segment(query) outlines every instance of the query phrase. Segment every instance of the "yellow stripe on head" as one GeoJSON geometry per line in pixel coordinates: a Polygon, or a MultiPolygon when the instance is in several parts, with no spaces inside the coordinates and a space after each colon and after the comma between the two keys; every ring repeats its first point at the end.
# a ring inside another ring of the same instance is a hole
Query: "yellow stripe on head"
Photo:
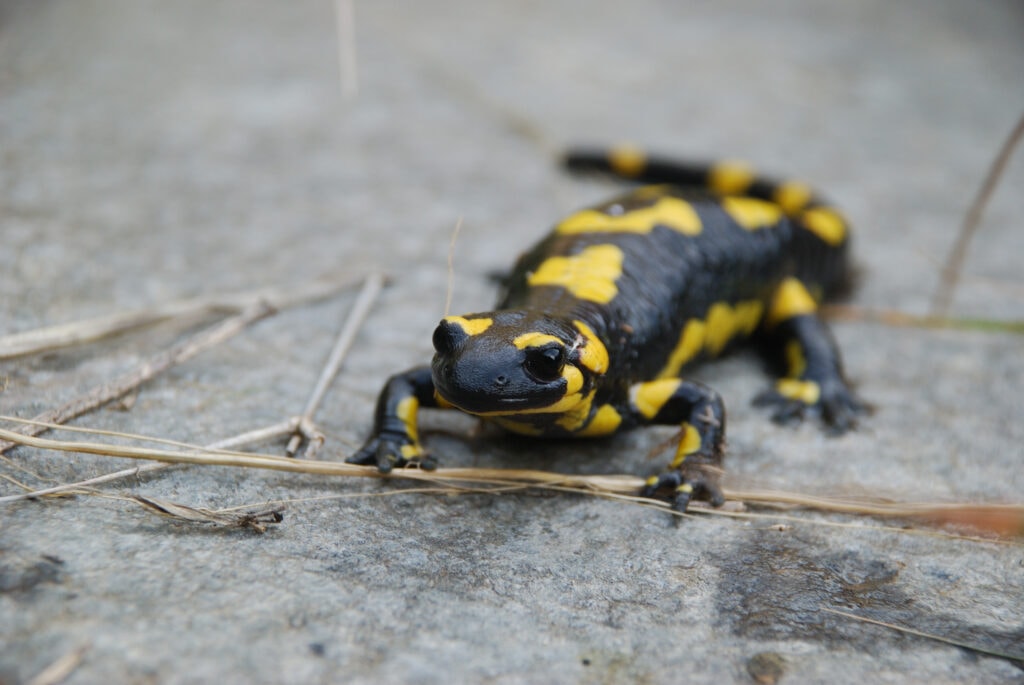
{"type": "Polygon", "coordinates": [[[745,162],[739,161],[724,161],[711,166],[708,176],[708,186],[712,191],[721,195],[744,195],[756,178],[752,166],[745,162]]]}
{"type": "Polygon", "coordinates": [[[603,374],[608,370],[610,361],[606,346],[588,325],[576,319],[573,323],[586,342],[578,351],[580,364],[595,374],[603,374]]]}
{"type": "Polygon", "coordinates": [[[460,316],[448,316],[444,318],[445,322],[456,325],[462,329],[468,335],[477,335],[487,330],[493,323],[493,319],[489,318],[475,318],[471,319],[460,316]]]}
{"type": "Polygon", "coordinates": [[[613,172],[621,176],[631,178],[638,176],[645,170],[647,163],[647,157],[643,151],[638,148],[628,145],[624,145],[611,149],[608,154],[608,162],[613,172]]]}
{"type": "MultiPolygon", "coordinates": [[[[574,433],[580,429],[587,421],[590,416],[594,394],[595,393],[591,392],[579,402],[576,406],[565,412],[554,423],[567,432],[574,433]]],[[[575,367],[571,367],[578,373],[575,367]]]]}
{"type": "Polygon", "coordinates": [[[553,335],[534,331],[521,334],[512,340],[513,344],[517,349],[524,349],[532,347],[540,347],[552,343],[564,344],[561,339],[553,335]]]}

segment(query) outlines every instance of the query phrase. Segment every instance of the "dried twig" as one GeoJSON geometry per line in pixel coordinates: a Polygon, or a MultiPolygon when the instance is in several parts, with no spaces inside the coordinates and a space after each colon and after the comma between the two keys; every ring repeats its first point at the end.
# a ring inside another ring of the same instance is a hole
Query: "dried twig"
{"type": "Polygon", "coordinates": [[[950,307],[954,290],[959,280],[969,244],[980,224],[982,214],[1015,148],[1024,135],[1024,116],[1022,116],[1001,148],[967,213],[956,240],[948,256],[941,273],[940,281],[934,293],[931,305],[931,314],[935,317],[945,316],[950,307]]]}
{"type": "MultiPolygon", "coordinates": [[[[176,464],[158,462],[121,470],[84,480],[8,496],[0,497],[0,503],[64,494],[68,494],[94,486],[122,479],[169,469],[173,468],[176,464]]],[[[246,432],[208,445],[209,450],[231,449],[293,434],[299,421],[298,417],[260,429],[246,432]]]]}
{"type": "Polygon", "coordinates": [[[991,649],[934,634],[929,633],[887,622],[869,618],[823,606],[820,610],[854,620],[879,626],[969,650],[978,653],[1005,659],[1015,662],[1020,665],[1024,666],[1024,652],[1015,654],[991,649]]]}
{"type": "Polygon", "coordinates": [[[84,645],[64,655],[30,680],[27,685],[57,685],[68,678],[80,664],[89,648],[89,645],[84,645]]]}
{"type": "MultiPolygon", "coordinates": [[[[625,475],[569,475],[536,470],[476,468],[444,468],[433,471],[403,469],[384,475],[374,467],[229,451],[209,452],[195,449],[179,452],[146,448],[83,442],[66,442],[18,435],[0,428],[0,438],[14,439],[23,444],[38,448],[168,462],[254,468],[329,476],[400,478],[435,483],[475,483],[517,489],[533,487],[590,494],[606,497],[637,499],[635,494],[644,482],[641,478],[625,475]]],[[[775,491],[747,491],[726,489],[726,498],[755,504],[793,506],[830,512],[923,520],[931,523],[952,521],[976,527],[994,519],[1001,524],[988,530],[1006,535],[1020,535],[1024,530],[1024,504],[989,505],[892,502],[874,499],[828,498],[775,491]]]]}
{"type": "Polygon", "coordinates": [[[373,303],[383,287],[385,280],[382,274],[374,273],[366,277],[362,289],[342,327],[334,346],[297,424],[297,428],[287,447],[286,452],[289,456],[295,456],[304,438],[309,440],[308,457],[313,458],[325,438],[317,431],[313,422],[315,413],[327,390],[337,373],[373,303]]]}
{"type": "Polygon", "coordinates": [[[336,27],[338,48],[339,78],[342,96],[347,100],[354,100],[358,93],[358,79],[357,52],[355,36],[354,0],[335,0],[336,27]]]}
{"type": "Polygon", "coordinates": [[[333,280],[322,279],[292,287],[278,287],[173,301],[145,309],[122,312],[87,320],[41,328],[0,337],[0,360],[43,352],[94,341],[175,317],[197,316],[216,313],[236,313],[265,301],[278,310],[298,304],[326,298],[357,283],[362,277],[347,277],[333,280]]]}
{"type": "Polygon", "coordinates": [[[149,511],[158,515],[185,522],[211,524],[219,527],[236,528],[247,528],[263,534],[269,525],[280,523],[283,519],[283,506],[268,507],[263,509],[248,511],[238,514],[226,513],[205,508],[195,508],[164,500],[133,495],[129,498],[139,504],[149,511]]]}
{"type": "Polygon", "coordinates": [[[447,261],[447,283],[444,313],[445,318],[449,316],[453,297],[455,272],[454,267],[454,258],[455,248],[463,223],[463,219],[460,215],[454,227],[450,238],[447,261]]]}
{"type": "Polygon", "coordinates": [[[728,490],[728,496],[755,505],[778,507],[797,507],[884,518],[912,518],[926,521],[932,524],[974,528],[1003,536],[1024,536],[1024,505],[1016,504],[938,503],[918,503],[896,502],[877,499],[822,497],[771,490],[728,490]]]}
{"type": "Polygon", "coordinates": [[[859,307],[855,305],[830,303],[823,306],[823,312],[829,319],[875,322],[892,327],[907,327],[956,330],[970,330],[1019,334],[1024,334],[1024,321],[1007,321],[926,315],[922,316],[905,313],[897,310],[859,307]]]}
{"type": "MultiPolygon", "coordinates": [[[[273,312],[273,308],[265,303],[259,303],[232,317],[156,355],[134,370],[109,383],[101,385],[82,396],[60,407],[37,416],[34,421],[46,424],[61,424],[123,396],[164,371],[191,358],[197,354],[232,337],[249,325],[273,312]]],[[[44,426],[30,424],[22,427],[21,432],[27,435],[37,435],[48,429],[44,426]]],[[[0,455],[13,446],[14,442],[0,440],[0,455]]]]}

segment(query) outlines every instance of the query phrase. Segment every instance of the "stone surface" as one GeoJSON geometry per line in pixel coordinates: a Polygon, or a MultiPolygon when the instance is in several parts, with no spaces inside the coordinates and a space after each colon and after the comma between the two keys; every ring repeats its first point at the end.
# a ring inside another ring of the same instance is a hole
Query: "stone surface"
{"type": "MultiPolygon", "coordinates": [[[[551,162],[565,144],[632,141],[660,151],[699,158],[744,156],[767,170],[809,178],[845,209],[855,224],[863,279],[853,303],[923,314],[966,206],[1021,109],[1024,10],[1013,0],[715,2],[362,3],[355,9],[360,91],[353,101],[341,96],[331,3],[49,1],[0,4],[0,335],[190,296],[380,267],[394,277],[317,417],[328,438],[324,459],[340,459],[366,436],[376,392],[387,374],[427,359],[430,333],[445,304],[449,234],[460,219],[452,310],[484,310],[494,295],[489,278],[565,212],[609,193],[609,184],[566,178],[551,162]]],[[[1024,673],[1010,663],[826,613],[829,607],[1003,650],[1024,651],[1022,547],[914,534],[873,521],[800,512],[798,521],[697,516],[676,527],[650,508],[568,495],[378,495],[400,486],[218,468],[185,468],[101,488],[109,496],[0,505],[0,682],[22,682],[80,646],[88,651],[67,682],[746,682],[758,675],[786,682],[1021,682],[1024,673]],[[283,522],[263,535],[168,522],[119,497],[132,493],[215,509],[291,499],[283,522]]],[[[904,499],[1019,501],[1024,487],[1024,346],[1019,335],[898,327],[856,320],[835,325],[850,373],[879,411],[854,435],[828,440],[811,424],[792,431],[774,426],[747,402],[765,382],[755,360],[741,355],[697,372],[723,392],[730,408],[730,476],[737,482],[809,492],[875,493],[904,499]]],[[[278,314],[145,386],[130,411],[101,410],[75,422],[205,444],[301,412],[352,295],[278,314]]],[[[188,332],[168,323],[101,343],[0,363],[0,411],[30,417],[124,371],[188,332]]],[[[954,307],[957,316],[1024,319],[1022,155],[1009,166],[971,252],[954,307]]],[[[448,465],[521,465],[567,472],[651,474],[661,466],[642,457],[670,432],[652,430],[595,443],[549,444],[434,434],[431,444],[448,465]]],[[[17,449],[0,466],[0,495],[85,477],[124,467],[124,461],[17,449]]],[[[473,422],[439,416],[428,424],[467,433],[473,422]]]]}

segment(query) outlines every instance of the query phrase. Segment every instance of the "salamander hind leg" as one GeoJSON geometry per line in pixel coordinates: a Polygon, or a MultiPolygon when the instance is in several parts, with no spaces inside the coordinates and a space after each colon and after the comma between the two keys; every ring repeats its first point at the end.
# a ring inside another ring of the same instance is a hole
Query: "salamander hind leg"
{"type": "Polygon", "coordinates": [[[630,391],[630,407],[638,423],[677,425],[682,426],[682,437],[668,470],[660,475],[650,477],[640,494],[644,497],[668,495],[674,510],[685,511],[691,499],[706,499],[715,507],[725,502],[720,485],[721,465],[724,451],[725,411],[721,398],[715,391],[701,384],[681,379],[663,379],[633,385],[630,391]]]}
{"type": "Polygon", "coordinates": [[[842,434],[855,427],[859,417],[869,411],[869,406],[854,393],[844,375],[839,350],[827,327],[817,314],[817,303],[799,280],[790,277],[781,284],[773,297],[765,323],[767,351],[786,371],[773,386],[755,397],[755,405],[772,407],[774,422],[785,424],[798,423],[808,411],[818,414],[827,431],[835,435],[842,434]]]}
{"type": "Polygon", "coordinates": [[[346,460],[349,464],[374,465],[383,473],[390,472],[393,468],[416,464],[427,470],[436,469],[437,462],[423,447],[418,438],[418,410],[421,406],[434,407],[438,406],[429,367],[422,367],[390,377],[380,395],[376,407],[373,431],[360,450],[346,460]]]}

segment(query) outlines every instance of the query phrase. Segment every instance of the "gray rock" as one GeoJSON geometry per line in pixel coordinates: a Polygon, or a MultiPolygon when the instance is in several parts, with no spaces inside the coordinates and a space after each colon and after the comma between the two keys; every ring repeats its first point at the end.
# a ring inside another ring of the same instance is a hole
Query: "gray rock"
{"type": "MultiPolygon", "coordinates": [[[[448,237],[460,217],[452,309],[486,309],[494,296],[489,277],[567,211],[608,194],[608,184],[565,178],[552,163],[564,144],[625,141],[696,158],[746,157],[768,171],[808,178],[849,213],[864,274],[854,304],[923,314],[962,215],[1020,109],[1023,10],[1014,0],[716,2],[362,3],[355,9],[360,92],[351,102],[341,96],[334,17],[329,3],[81,1],[5,3],[0,10],[0,335],[204,293],[232,291],[378,266],[394,277],[317,416],[329,439],[321,458],[339,461],[366,436],[376,393],[387,374],[425,360],[446,297],[448,237]]],[[[831,607],[996,649],[1024,651],[1022,547],[914,534],[876,521],[804,512],[787,521],[696,516],[676,527],[651,509],[576,495],[390,495],[399,484],[193,466],[101,488],[108,495],[138,494],[196,507],[221,508],[289,500],[284,521],[264,534],[169,522],[124,499],[90,496],[4,505],[0,530],[0,682],[24,682],[79,646],[89,647],[67,682],[750,682],[1021,682],[1024,672],[1010,663],[822,611],[831,607]]],[[[835,325],[850,374],[879,411],[854,435],[826,440],[813,425],[780,429],[747,403],[765,381],[755,360],[742,354],[698,372],[723,392],[730,408],[730,476],[736,482],[814,493],[871,493],[907,500],[1018,501],[1024,488],[1024,356],[1019,335],[899,327],[861,321],[835,325]]],[[[101,410],[75,424],[206,443],[300,413],[352,295],[277,314],[145,386],[130,411],[101,410]]],[[[107,341],[0,364],[0,412],[30,417],[132,367],[184,334],[180,325],[164,324],[107,341]]],[[[969,256],[954,315],[1020,321],[1024,156],[1010,165],[969,256]]],[[[445,465],[518,465],[567,472],[650,474],[662,465],[642,457],[672,431],[649,430],[604,442],[559,444],[430,436],[445,465]]],[[[9,479],[40,487],[125,468],[125,461],[18,448],[0,466],[0,495],[21,492],[9,479]]],[[[425,423],[466,434],[473,422],[439,415],[425,423]]]]}

